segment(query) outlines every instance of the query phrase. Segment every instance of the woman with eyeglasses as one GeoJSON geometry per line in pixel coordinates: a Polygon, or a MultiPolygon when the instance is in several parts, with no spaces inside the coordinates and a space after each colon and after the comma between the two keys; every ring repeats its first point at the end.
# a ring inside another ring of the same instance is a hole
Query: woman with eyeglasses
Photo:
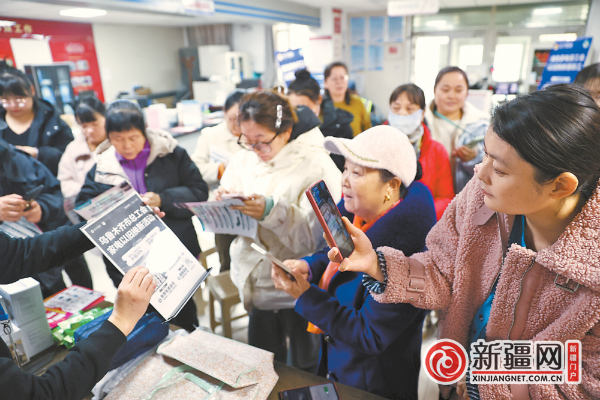
{"type": "Polygon", "coordinates": [[[321,178],[325,181],[337,203],[341,198],[341,174],[323,146],[324,137],[318,127],[321,122],[311,109],[304,107],[293,108],[286,97],[272,92],[258,92],[245,95],[240,102],[238,120],[241,131],[239,143],[246,150],[236,154],[229,164],[221,180],[218,198],[225,193],[240,193],[248,197],[244,205],[235,208],[258,221],[258,230],[255,238],[237,236],[230,249],[232,282],[238,287],[243,303],[250,315],[248,334],[248,344],[273,352],[276,360],[286,363],[288,351],[293,366],[312,372],[316,369],[319,344],[315,336],[307,332],[308,321],[294,312],[294,297],[275,289],[271,276],[271,262],[252,249],[250,245],[255,242],[281,260],[301,258],[311,254],[325,245],[320,225],[304,192],[312,184],[321,178]],[[286,342],[289,338],[289,350],[286,342]]]}
{"type": "MultiPolygon", "coordinates": [[[[208,189],[199,171],[185,150],[177,145],[177,141],[168,132],[146,129],[143,113],[138,104],[125,100],[117,100],[108,107],[105,117],[105,128],[108,139],[96,147],[96,164],[89,172],[83,186],[76,199],[77,206],[115,186],[127,181],[138,191],[151,207],[160,207],[167,215],[162,219],[192,254],[198,258],[201,250],[196,232],[191,219],[193,215],[189,210],[176,207],[175,203],[207,201],[208,189]]],[[[194,302],[190,300],[171,322],[189,331],[193,331],[199,325],[194,302]]],[[[105,260],[107,271],[115,286],[119,286],[123,276],[114,266],[105,260]]]]}
{"type": "Polygon", "coordinates": [[[0,70],[0,119],[6,123],[6,127],[0,129],[0,137],[20,150],[39,160],[43,164],[56,176],[58,171],[58,163],[68,143],[73,140],[73,135],[68,125],[64,122],[51,104],[44,100],[35,97],[35,89],[25,74],[19,70],[1,63],[0,70]]]}
{"type": "Polygon", "coordinates": [[[324,77],[325,95],[324,101],[332,99],[334,107],[350,112],[355,117],[351,124],[354,137],[362,132],[372,127],[372,125],[369,113],[367,112],[363,103],[359,96],[350,93],[348,86],[348,70],[345,64],[341,62],[333,62],[324,69],[324,77]]]}

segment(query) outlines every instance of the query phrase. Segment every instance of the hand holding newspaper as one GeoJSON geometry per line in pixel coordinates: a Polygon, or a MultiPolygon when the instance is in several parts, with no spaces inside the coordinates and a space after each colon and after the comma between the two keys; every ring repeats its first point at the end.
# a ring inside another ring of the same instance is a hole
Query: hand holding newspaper
{"type": "Polygon", "coordinates": [[[157,278],[157,288],[150,302],[159,313],[168,321],[177,315],[181,309],[193,295],[203,281],[208,277],[210,270],[205,270],[195,257],[191,254],[174,233],[152,211],[150,207],[146,206],[138,193],[134,190],[121,200],[87,223],[81,230],[123,274],[135,266],[145,266],[157,278]]]}
{"type": "Polygon", "coordinates": [[[220,234],[228,234],[252,237],[256,236],[258,224],[257,220],[246,215],[237,210],[233,210],[230,206],[243,206],[244,204],[242,200],[238,198],[231,198],[218,201],[197,202],[189,203],[179,203],[175,206],[182,208],[186,208],[193,212],[198,218],[202,225],[203,230],[220,234]]]}

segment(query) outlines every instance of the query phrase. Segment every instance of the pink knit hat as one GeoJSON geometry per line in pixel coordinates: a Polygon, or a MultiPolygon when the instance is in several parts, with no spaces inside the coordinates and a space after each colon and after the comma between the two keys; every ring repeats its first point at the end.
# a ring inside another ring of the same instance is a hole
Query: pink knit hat
{"type": "Polygon", "coordinates": [[[352,139],[347,139],[332,137],[325,137],[324,148],[332,153],[342,155],[347,159],[361,166],[377,169],[385,169],[389,171],[401,180],[403,184],[407,187],[413,182],[417,171],[417,161],[415,151],[407,136],[397,129],[388,125],[379,125],[365,131],[352,139]]]}

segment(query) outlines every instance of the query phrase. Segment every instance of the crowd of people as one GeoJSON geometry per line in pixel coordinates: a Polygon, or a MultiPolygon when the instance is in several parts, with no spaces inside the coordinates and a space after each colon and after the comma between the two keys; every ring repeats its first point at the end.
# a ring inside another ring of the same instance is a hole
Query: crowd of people
{"type": "MultiPolygon", "coordinates": [[[[444,67],[435,78],[433,101],[426,105],[424,90],[409,82],[390,92],[388,119],[373,127],[371,112],[349,88],[348,68],[338,61],[324,69],[324,90],[306,69],[297,71],[285,94],[280,90],[231,93],[223,105],[224,122],[202,130],[194,152],[190,156],[167,131],[148,129],[139,104],[121,99],[106,105],[95,97],[81,99],[74,112],[82,134],[75,137],[51,105],[39,99],[25,74],[3,64],[0,73],[0,221],[29,221],[45,232],[30,239],[12,239],[0,233],[6,264],[0,282],[9,283],[33,274],[47,296],[64,288],[63,268],[74,284],[94,288],[83,254],[93,246],[78,229],[82,226],[73,208],[121,183],[128,181],[195,257],[201,252],[190,210],[178,208],[175,203],[220,200],[225,194],[244,197],[243,205],[232,207],[258,222],[256,236],[214,235],[222,271],[228,271],[249,314],[248,344],[273,352],[275,360],[387,398],[417,399],[423,323],[430,310],[438,311],[438,337],[456,340],[468,350],[479,339],[582,341],[584,374],[580,385],[477,385],[464,378],[454,386],[440,386],[440,398],[525,399],[591,398],[600,396],[600,380],[598,330],[600,326],[600,249],[598,242],[600,159],[600,63],[582,69],[573,84],[560,84],[511,100],[493,110],[480,110],[467,101],[470,80],[459,67],[444,67]],[[337,248],[328,243],[305,191],[319,179],[326,183],[355,245],[355,251],[341,262],[337,248]],[[292,272],[286,272],[250,247],[254,242],[282,261],[292,272]],[[26,192],[44,185],[36,200],[25,200],[26,192]],[[217,161],[210,154],[217,148],[230,159],[217,161]]],[[[0,388],[16,398],[81,398],[107,371],[112,358],[147,308],[156,283],[148,269],[136,268],[123,275],[105,257],[106,271],[118,289],[114,312],[99,330],[76,346],[69,356],[38,378],[17,368],[6,346],[0,341],[0,388]]],[[[199,325],[195,303],[190,300],[172,322],[190,332],[199,325]]]]}

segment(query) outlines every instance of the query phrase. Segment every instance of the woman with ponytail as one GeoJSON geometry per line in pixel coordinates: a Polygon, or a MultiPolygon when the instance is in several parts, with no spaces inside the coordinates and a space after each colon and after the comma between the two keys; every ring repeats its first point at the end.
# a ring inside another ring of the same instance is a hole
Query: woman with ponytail
{"type": "Polygon", "coordinates": [[[321,227],[304,192],[312,184],[321,178],[326,182],[337,202],[341,198],[340,173],[323,146],[324,137],[319,129],[320,121],[314,113],[306,107],[293,108],[285,96],[271,92],[257,92],[243,96],[239,104],[238,121],[241,133],[237,142],[246,150],[238,152],[231,160],[221,179],[218,198],[224,193],[238,193],[246,196],[245,205],[234,208],[258,221],[258,229],[255,237],[238,236],[231,245],[231,279],[238,289],[244,305],[249,312],[248,344],[273,352],[276,360],[285,363],[289,353],[292,366],[314,372],[318,357],[318,341],[306,330],[309,322],[294,312],[294,298],[275,289],[270,273],[271,265],[269,260],[251,248],[251,244],[256,243],[281,260],[304,257],[313,253],[324,245],[321,227]]]}

